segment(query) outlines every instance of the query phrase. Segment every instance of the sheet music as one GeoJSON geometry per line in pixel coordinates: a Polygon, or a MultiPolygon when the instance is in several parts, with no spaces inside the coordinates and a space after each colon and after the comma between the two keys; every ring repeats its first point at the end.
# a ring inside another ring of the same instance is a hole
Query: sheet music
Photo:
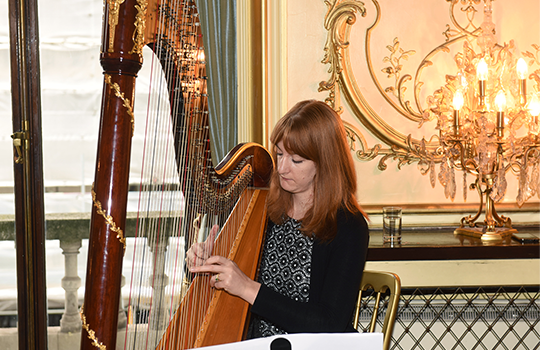
{"type": "MultiPolygon", "coordinates": [[[[261,338],[226,344],[199,348],[206,350],[240,350],[244,349],[255,350],[266,350],[275,349],[271,346],[273,341],[279,338],[286,338],[291,344],[291,350],[327,350],[331,349],[350,350],[366,349],[373,350],[382,350],[383,344],[383,333],[314,333],[310,334],[302,333],[300,334],[293,334],[279,335],[265,338],[261,338]]],[[[276,350],[286,349],[286,347],[275,347],[276,350]]]]}

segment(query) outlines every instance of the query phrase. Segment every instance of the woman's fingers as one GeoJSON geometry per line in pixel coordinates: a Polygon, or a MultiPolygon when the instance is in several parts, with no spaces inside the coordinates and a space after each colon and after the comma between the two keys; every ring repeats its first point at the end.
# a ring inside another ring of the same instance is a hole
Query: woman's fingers
{"type": "Polygon", "coordinates": [[[204,264],[191,268],[191,272],[195,273],[206,274],[212,275],[213,277],[210,281],[213,288],[216,282],[224,282],[229,280],[228,276],[232,275],[230,272],[234,265],[235,266],[233,262],[226,258],[219,256],[212,256],[204,261],[204,264]]]}
{"type": "Polygon", "coordinates": [[[252,280],[242,272],[234,262],[226,258],[219,256],[212,256],[205,261],[203,266],[194,267],[191,271],[197,273],[201,273],[208,274],[210,279],[210,285],[218,289],[222,289],[233,295],[238,296],[251,304],[253,304],[260,287],[259,283],[252,280]]]}
{"type": "Polygon", "coordinates": [[[195,266],[198,266],[202,265],[205,261],[210,255],[211,254],[207,252],[206,253],[205,248],[203,243],[195,243],[188,251],[186,254],[186,262],[188,269],[190,269],[195,266]]]}
{"type": "Polygon", "coordinates": [[[224,257],[216,255],[215,255],[208,258],[207,259],[205,264],[208,265],[216,265],[225,266],[233,264],[234,263],[230,260],[224,257]]]}
{"type": "Polygon", "coordinates": [[[215,238],[219,230],[219,226],[218,225],[214,225],[211,229],[206,240],[204,241],[206,250],[210,253],[212,252],[215,240],[215,238]]]}
{"type": "Polygon", "coordinates": [[[204,258],[201,258],[197,256],[195,256],[192,260],[191,267],[200,266],[202,266],[204,264],[205,260],[204,258]]]}
{"type": "Polygon", "coordinates": [[[223,272],[223,268],[234,263],[226,258],[219,256],[211,256],[211,257],[204,259],[204,263],[199,266],[193,267],[192,272],[202,273],[223,272]]]}
{"type": "Polygon", "coordinates": [[[234,262],[226,258],[219,256],[212,256],[205,261],[203,266],[194,267],[191,271],[197,273],[203,273],[211,275],[212,277],[210,281],[212,286],[219,284],[215,287],[217,288],[228,290],[228,287],[234,284],[238,279],[238,275],[244,275],[234,262]]]}
{"type": "Polygon", "coordinates": [[[205,241],[200,243],[195,243],[190,247],[186,253],[186,262],[187,268],[191,271],[193,267],[200,266],[204,264],[207,259],[211,256],[213,249],[216,237],[219,231],[219,225],[214,225],[211,229],[205,241]]]}
{"type": "Polygon", "coordinates": [[[186,261],[188,269],[192,269],[193,267],[202,265],[211,255],[214,247],[215,238],[219,230],[219,225],[214,225],[211,230],[205,242],[199,243],[194,243],[186,253],[186,261]]]}

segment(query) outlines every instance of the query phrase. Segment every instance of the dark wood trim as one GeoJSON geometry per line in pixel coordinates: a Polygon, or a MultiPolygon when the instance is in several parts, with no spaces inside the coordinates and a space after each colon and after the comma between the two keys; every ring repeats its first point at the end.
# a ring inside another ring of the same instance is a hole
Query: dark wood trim
{"type": "Polygon", "coordinates": [[[9,0],[10,51],[13,128],[14,133],[22,142],[20,154],[14,150],[14,159],[22,158],[22,162],[14,162],[14,184],[17,269],[18,311],[18,349],[47,349],[47,309],[45,263],[45,227],[41,115],[39,45],[37,0],[9,0]]]}
{"type": "MultiPolygon", "coordinates": [[[[413,228],[402,231],[402,244],[394,247],[382,243],[382,230],[370,230],[370,244],[367,259],[369,261],[429,260],[459,260],[482,259],[540,259],[540,244],[520,244],[509,237],[503,241],[494,243],[487,243],[477,238],[454,234],[454,228],[440,228],[432,227],[430,228],[413,228]]],[[[540,237],[540,223],[539,225],[521,226],[514,227],[520,232],[527,232],[540,237]]]]}

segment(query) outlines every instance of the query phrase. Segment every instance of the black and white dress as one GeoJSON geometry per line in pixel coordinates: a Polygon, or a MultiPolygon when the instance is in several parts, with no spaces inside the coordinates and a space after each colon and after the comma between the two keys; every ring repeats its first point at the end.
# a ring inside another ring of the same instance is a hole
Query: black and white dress
{"type": "Polygon", "coordinates": [[[347,332],[355,331],[351,322],[366,258],[369,238],[369,229],[365,219],[361,213],[353,213],[341,208],[337,214],[337,231],[335,237],[329,242],[304,236],[299,230],[301,223],[291,218],[281,225],[277,225],[269,220],[259,271],[260,289],[251,308],[251,320],[247,338],[252,338],[285,333],[314,333],[347,332]]]}
{"type": "MultiPolygon", "coordinates": [[[[308,302],[309,298],[313,239],[302,234],[300,230],[301,223],[294,219],[290,218],[281,225],[273,225],[267,233],[259,271],[259,282],[265,285],[273,290],[298,302],[308,302]]],[[[250,328],[250,338],[263,337],[286,333],[285,331],[266,319],[254,315],[250,328]]]]}

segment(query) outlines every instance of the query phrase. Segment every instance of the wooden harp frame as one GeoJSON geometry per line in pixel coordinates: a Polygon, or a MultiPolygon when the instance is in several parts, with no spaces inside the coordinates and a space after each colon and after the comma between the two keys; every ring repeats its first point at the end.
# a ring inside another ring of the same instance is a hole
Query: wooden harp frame
{"type": "MultiPolygon", "coordinates": [[[[156,20],[157,4],[141,0],[107,0],[104,5],[103,35],[100,59],[104,72],[104,80],[97,154],[95,179],[92,190],[93,207],[91,218],[85,297],[81,313],[83,329],[81,337],[81,349],[114,349],[116,344],[123,257],[126,241],[124,230],[126,217],[131,147],[134,125],[133,105],[136,76],[142,65],[142,50],[145,45],[152,45],[148,24],[156,20]]],[[[248,144],[239,147],[214,170],[218,176],[229,176],[234,164],[242,157],[246,155],[252,159],[253,176],[248,191],[260,192],[256,197],[261,199],[254,205],[258,214],[252,217],[252,224],[264,230],[266,190],[262,190],[257,187],[267,187],[273,166],[273,159],[263,147],[248,144]]],[[[211,340],[199,340],[194,344],[185,344],[189,347],[223,343],[240,339],[237,334],[244,335],[245,323],[238,323],[242,331],[236,331],[237,337],[223,340],[221,335],[216,335],[212,327],[204,327],[211,340]]],[[[240,299],[219,292],[218,299],[240,299]]],[[[247,268],[253,277],[258,264],[255,258],[255,265],[247,268]]],[[[174,339],[167,335],[162,341],[161,346],[174,339]]],[[[243,318],[247,312],[246,303],[242,301],[243,318]]],[[[179,169],[184,166],[183,161],[176,159],[179,169]]],[[[258,244],[260,247],[262,232],[258,232],[258,244]]],[[[235,333],[227,328],[225,334],[235,333]]],[[[254,250],[254,256],[258,258],[259,252],[254,250]]]]}

